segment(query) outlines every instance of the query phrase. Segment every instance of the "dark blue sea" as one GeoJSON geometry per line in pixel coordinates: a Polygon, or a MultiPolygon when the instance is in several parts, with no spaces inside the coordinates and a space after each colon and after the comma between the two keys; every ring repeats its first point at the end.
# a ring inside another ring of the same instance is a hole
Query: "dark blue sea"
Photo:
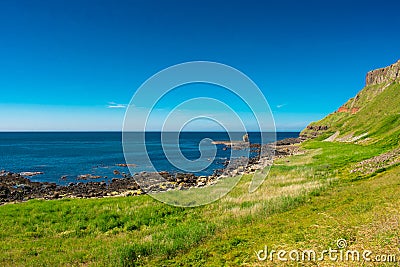
{"type": "MultiPolygon", "coordinates": [[[[121,132],[0,132],[0,170],[15,172],[43,172],[43,174],[32,176],[30,180],[45,182],[55,182],[59,184],[65,184],[71,182],[77,182],[77,176],[87,174],[102,177],[93,181],[108,181],[113,178],[122,178],[121,174],[115,175],[115,170],[121,173],[129,173],[128,168],[117,165],[126,163],[124,158],[121,132]],[[67,177],[63,180],[59,179],[63,176],[67,177]]],[[[191,161],[200,158],[199,144],[203,139],[216,141],[229,140],[228,134],[223,132],[181,132],[179,136],[179,144],[182,154],[191,161]]],[[[182,172],[166,159],[161,142],[161,134],[157,132],[147,132],[145,136],[147,153],[157,171],[182,172]]],[[[207,168],[197,172],[198,175],[211,175],[214,170],[223,168],[223,164],[231,155],[230,149],[224,150],[225,145],[216,145],[216,156],[212,159],[207,158],[209,162],[207,168]]],[[[292,137],[298,137],[299,132],[277,132],[276,140],[292,137]]],[[[133,172],[150,171],[149,166],[141,166],[139,159],[132,168],[133,172]]],[[[250,143],[260,143],[260,133],[249,133],[250,143]]],[[[242,133],[237,133],[237,140],[241,139],[242,133]]],[[[274,137],[271,133],[269,137],[272,142],[274,137]]]]}

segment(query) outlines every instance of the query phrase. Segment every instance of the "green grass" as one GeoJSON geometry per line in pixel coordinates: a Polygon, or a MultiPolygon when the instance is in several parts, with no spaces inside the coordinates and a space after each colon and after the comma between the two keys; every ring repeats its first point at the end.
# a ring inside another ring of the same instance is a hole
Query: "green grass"
{"type": "Polygon", "coordinates": [[[34,200],[23,203],[0,206],[0,266],[144,266],[236,266],[243,265],[252,266],[259,264],[253,251],[261,249],[266,245],[292,249],[310,247],[317,249],[329,247],[339,238],[346,238],[354,246],[369,246],[378,251],[393,250],[395,241],[399,236],[398,227],[386,231],[364,232],[371,227],[379,228],[379,223],[386,225],[384,220],[394,220],[398,213],[399,202],[400,168],[396,167],[373,176],[359,177],[349,171],[355,163],[374,156],[384,151],[385,146],[309,141],[302,144],[306,154],[277,160],[260,189],[253,193],[247,193],[252,176],[244,176],[237,186],[226,196],[212,204],[193,208],[172,207],[157,201],[148,196],[121,197],[98,199],[69,199],[45,201],[34,200]],[[395,211],[389,215],[388,209],[395,211]]]}
{"type": "MultiPolygon", "coordinates": [[[[344,106],[349,108],[354,107],[361,108],[356,114],[342,113],[332,113],[321,120],[310,125],[326,125],[330,128],[322,134],[318,139],[321,140],[337,132],[340,132],[339,137],[354,136],[359,136],[365,134],[360,140],[364,140],[367,143],[377,143],[380,145],[384,145],[390,148],[395,147],[399,145],[400,129],[400,96],[399,92],[400,88],[400,83],[394,83],[386,87],[385,84],[369,86],[366,87],[357,95],[356,100],[350,99],[344,106]]],[[[301,133],[306,134],[311,131],[306,129],[301,133]]]]}
{"type": "Polygon", "coordinates": [[[141,246],[139,250],[143,256],[150,254],[171,254],[175,251],[183,249],[201,240],[204,236],[212,234],[214,226],[189,209],[172,207],[155,201],[148,196],[136,197],[97,199],[70,199],[54,201],[30,201],[26,203],[2,206],[0,210],[1,222],[2,249],[9,248],[2,252],[2,263],[8,265],[20,264],[14,260],[21,260],[28,265],[57,265],[70,263],[75,264],[89,262],[98,262],[111,263],[117,258],[122,258],[118,254],[123,252],[124,244],[130,244],[132,240],[144,240],[146,236],[152,235],[152,250],[137,242],[136,247],[141,246]]]}

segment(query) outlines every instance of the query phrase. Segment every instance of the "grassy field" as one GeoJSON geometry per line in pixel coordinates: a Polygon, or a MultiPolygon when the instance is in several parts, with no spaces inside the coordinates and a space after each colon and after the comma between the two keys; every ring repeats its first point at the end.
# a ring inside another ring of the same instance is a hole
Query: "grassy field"
{"type": "MultiPolygon", "coordinates": [[[[333,262],[302,262],[258,261],[255,251],[263,250],[265,245],[274,249],[310,249],[321,250],[335,247],[337,239],[344,238],[352,249],[369,249],[375,253],[397,253],[399,260],[400,182],[400,167],[395,167],[383,170],[364,176],[350,171],[356,163],[384,152],[386,146],[308,141],[302,145],[305,150],[304,154],[276,160],[266,180],[259,190],[250,194],[248,188],[251,176],[244,176],[237,186],[226,196],[212,204],[195,208],[184,208],[172,207],[156,201],[148,196],[124,197],[97,199],[70,199],[46,201],[34,200],[24,203],[0,206],[0,266],[136,266],[236,266],[307,265],[332,266],[333,262]]],[[[360,263],[339,262],[334,266],[359,266],[360,263]]],[[[386,266],[395,266],[392,262],[386,266]]]]}

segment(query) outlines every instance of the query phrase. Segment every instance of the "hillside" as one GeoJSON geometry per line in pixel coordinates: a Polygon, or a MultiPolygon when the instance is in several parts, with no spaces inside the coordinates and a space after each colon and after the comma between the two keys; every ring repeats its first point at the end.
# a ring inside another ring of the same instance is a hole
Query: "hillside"
{"type": "Polygon", "coordinates": [[[309,139],[295,146],[300,154],[276,158],[264,182],[257,191],[250,193],[248,189],[253,175],[244,175],[232,191],[217,201],[208,205],[191,208],[173,207],[157,201],[147,195],[94,198],[71,198],[47,200],[31,200],[21,203],[0,206],[0,266],[211,266],[399,266],[400,214],[399,186],[400,182],[400,152],[399,143],[400,127],[399,62],[389,67],[367,73],[366,87],[337,111],[317,122],[310,124],[301,134],[309,139]],[[302,256],[281,259],[275,257],[259,258],[267,250],[272,251],[295,252],[302,256]],[[349,253],[363,253],[372,252],[368,258],[346,257],[349,253]],[[334,259],[325,254],[327,249],[336,251],[333,256],[345,255],[334,259]],[[317,257],[303,257],[307,251],[314,251],[317,257]]]}
{"type": "Polygon", "coordinates": [[[356,96],[350,99],[336,111],[330,114],[321,120],[310,124],[308,127],[301,132],[301,136],[305,138],[313,138],[317,137],[320,140],[363,143],[383,143],[391,147],[399,146],[400,126],[400,60],[395,63],[387,67],[368,72],[366,76],[366,85],[356,96]]]}

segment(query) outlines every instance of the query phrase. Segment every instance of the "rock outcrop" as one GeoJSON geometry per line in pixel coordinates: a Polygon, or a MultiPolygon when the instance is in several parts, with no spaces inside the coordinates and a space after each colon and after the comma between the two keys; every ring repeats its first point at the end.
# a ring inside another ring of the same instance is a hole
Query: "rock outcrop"
{"type": "Polygon", "coordinates": [[[352,107],[350,108],[343,106],[341,106],[337,111],[337,112],[342,113],[349,113],[354,114],[358,112],[360,108],[356,107],[352,107]]]}
{"type": "Polygon", "coordinates": [[[374,70],[371,71],[367,73],[366,78],[366,86],[385,83],[398,82],[400,81],[400,60],[397,61],[397,62],[387,67],[374,70]]]}
{"type": "Polygon", "coordinates": [[[318,136],[327,130],[328,130],[329,126],[325,125],[308,125],[300,134],[300,139],[305,140],[310,138],[314,138],[318,136]]]}

